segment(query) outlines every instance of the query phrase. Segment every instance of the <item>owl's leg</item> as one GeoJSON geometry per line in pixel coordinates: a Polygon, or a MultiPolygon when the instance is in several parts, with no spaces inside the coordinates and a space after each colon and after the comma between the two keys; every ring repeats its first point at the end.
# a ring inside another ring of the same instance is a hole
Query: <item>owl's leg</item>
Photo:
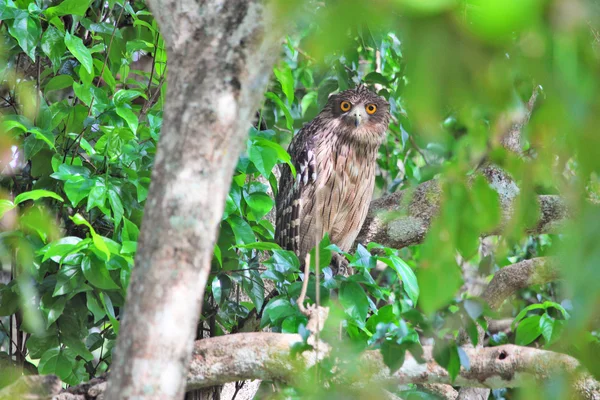
{"type": "Polygon", "coordinates": [[[353,268],[348,266],[349,262],[345,257],[337,253],[332,253],[332,259],[330,265],[334,276],[339,275],[348,276],[354,274],[353,268]]]}

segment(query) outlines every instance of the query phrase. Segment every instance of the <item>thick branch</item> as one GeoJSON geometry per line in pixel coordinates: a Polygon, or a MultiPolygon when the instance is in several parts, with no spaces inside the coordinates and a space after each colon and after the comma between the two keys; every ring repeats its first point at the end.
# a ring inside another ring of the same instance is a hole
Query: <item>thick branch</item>
{"type": "MultiPolygon", "coordinates": [[[[438,212],[442,195],[440,184],[436,179],[421,184],[414,189],[403,190],[372,201],[367,218],[355,243],[366,244],[370,242],[376,242],[392,248],[400,248],[421,243],[426,235],[432,220],[438,212]]],[[[535,234],[555,232],[557,227],[561,225],[569,216],[566,204],[559,196],[551,195],[538,196],[538,201],[541,212],[537,224],[527,229],[528,233],[535,234]]],[[[493,188],[499,192],[504,224],[512,217],[512,201],[519,189],[504,181],[499,178],[491,183],[493,188]]]]}
{"type": "Polygon", "coordinates": [[[559,279],[559,271],[557,266],[555,260],[546,258],[533,258],[535,259],[525,260],[520,262],[503,268],[496,272],[483,294],[483,298],[492,309],[496,309],[510,296],[518,290],[523,289],[535,284],[544,284],[559,279]]]}
{"type": "MultiPolygon", "coordinates": [[[[463,348],[470,360],[470,371],[462,368],[455,382],[451,382],[448,372],[434,361],[431,346],[424,347],[424,358],[427,363],[419,364],[408,352],[402,368],[393,374],[386,368],[379,351],[368,351],[364,353],[362,363],[364,383],[392,384],[423,383],[440,383],[460,386],[494,388],[515,387],[523,385],[528,379],[545,380],[558,373],[576,374],[575,389],[584,398],[592,398],[600,395],[600,384],[586,375],[578,372],[579,364],[574,358],[561,354],[532,348],[509,345],[490,348],[463,348]]],[[[225,383],[231,381],[249,379],[274,379],[292,382],[304,378],[297,368],[303,368],[306,358],[314,361],[315,355],[308,351],[291,362],[290,349],[293,343],[300,341],[300,336],[292,334],[259,333],[237,334],[197,341],[188,378],[188,389],[206,387],[225,383]]]]}
{"type": "MultiPolygon", "coordinates": [[[[463,348],[469,359],[470,366],[469,371],[462,367],[456,380],[452,382],[446,370],[434,361],[431,346],[425,346],[423,357],[426,363],[420,364],[408,352],[402,367],[392,375],[383,362],[381,354],[378,350],[364,352],[360,364],[362,380],[356,385],[375,384],[383,386],[413,383],[424,384],[435,383],[466,387],[495,388],[510,388],[522,386],[531,380],[543,381],[552,379],[558,374],[568,374],[572,379],[574,392],[584,399],[596,399],[600,394],[600,384],[582,371],[577,360],[567,355],[533,348],[510,345],[488,348],[463,348]]],[[[291,349],[294,344],[302,341],[300,335],[259,332],[229,335],[196,341],[187,382],[188,390],[213,386],[235,381],[253,379],[278,380],[293,383],[306,378],[303,372],[307,366],[313,365],[317,356],[320,360],[328,349],[318,355],[309,351],[295,357],[291,356],[291,349]]],[[[95,385],[97,396],[106,386],[95,385]]],[[[7,388],[0,392],[0,398],[5,395],[7,388]]],[[[343,364],[338,371],[343,374],[343,364]]],[[[49,384],[55,385],[50,379],[49,384]]]]}

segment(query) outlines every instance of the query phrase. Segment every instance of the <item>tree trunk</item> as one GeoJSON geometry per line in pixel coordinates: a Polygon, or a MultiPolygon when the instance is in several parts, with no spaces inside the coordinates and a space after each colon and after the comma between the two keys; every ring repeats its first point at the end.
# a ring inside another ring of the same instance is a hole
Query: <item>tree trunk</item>
{"type": "Polygon", "coordinates": [[[148,0],[149,5],[159,24],[167,46],[168,60],[168,85],[162,130],[143,222],[136,262],[127,296],[126,309],[114,355],[106,399],[182,399],[184,394],[185,381],[217,231],[236,161],[244,143],[251,119],[258,107],[278,51],[278,41],[267,8],[258,0],[148,0]]]}

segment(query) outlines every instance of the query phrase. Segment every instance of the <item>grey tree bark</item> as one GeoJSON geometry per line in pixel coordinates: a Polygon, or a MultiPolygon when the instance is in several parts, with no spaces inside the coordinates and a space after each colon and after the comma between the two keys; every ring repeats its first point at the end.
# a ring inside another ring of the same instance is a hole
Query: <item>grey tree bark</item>
{"type": "Polygon", "coordinates": [[[183,397],[194,338],[217,231],[236,161],[243,146],[252,117],[259,105],[278,51],[278,31],[267,7],[260,0],[147,0],[166,42],[169,62],[167,97],[162,130],[143,222],[138,251],[126,302],[126,309],[114,354],[106,399],[179,399],[183,397]]]}

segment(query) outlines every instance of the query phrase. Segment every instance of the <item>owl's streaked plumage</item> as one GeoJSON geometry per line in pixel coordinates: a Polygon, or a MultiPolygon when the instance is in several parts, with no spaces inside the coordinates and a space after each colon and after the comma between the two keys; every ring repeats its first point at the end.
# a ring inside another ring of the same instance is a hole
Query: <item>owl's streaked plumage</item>
{"type": "Polygon", "coordinates": [[[389,103],[383,98],[370,91],[363,84],[355,88],[330,96],[324,109],[295,135],[288,150],[298,175],[293,176],[289,167],[284,164],[279,184],[279,189],[276,199],[276,240],[283,248],[295,251],[303,263],[305,256],[325,232],[329,233],[331,241],[344,251],[349,251],[366,217],[373,191],[378,149],[383,140],[390,120],[389,103]]]}

